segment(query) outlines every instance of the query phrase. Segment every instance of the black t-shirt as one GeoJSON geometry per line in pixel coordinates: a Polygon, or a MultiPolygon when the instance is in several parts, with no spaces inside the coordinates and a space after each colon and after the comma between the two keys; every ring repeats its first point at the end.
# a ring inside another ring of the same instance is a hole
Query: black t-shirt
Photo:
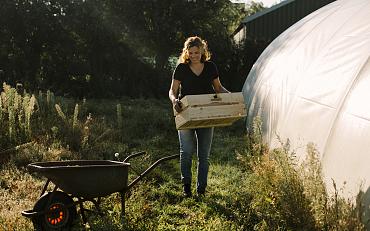
{"type": "Polygon", "coordinates": [[[181,98],[187,95],[210,94],[214,93],[214,88],[213,90],[212,84],[213,80],[219,76],[217,68],[214,63],[210,61],[205,61],[203,70],[198,77],[190,68],[189,64],[181,63],[177,66],[173,74],[172,78],[181,81],[181,98]]]}

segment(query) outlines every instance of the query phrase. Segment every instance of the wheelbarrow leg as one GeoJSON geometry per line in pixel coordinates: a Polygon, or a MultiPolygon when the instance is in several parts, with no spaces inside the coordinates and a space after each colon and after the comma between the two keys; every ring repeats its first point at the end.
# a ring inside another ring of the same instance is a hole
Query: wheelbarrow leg
{"type": "MultiPolygon", "coordinates": [[[[128,192],[134,185],[138,183],[140,179],[141,179],[146,175],[158,165],[163,162],[169,160],[174,159],[179,157],[179,154],[175,154],[170,156],[164,157],[158,160],[150,166],[150,167],[140,174],[129,184],[127,186],[124,190],[119,192],[121,197],[121,209],[122,223],[125,223],[125,200],[126,192],[128,192]]],[[[136,156],[144,154],[146,152],[141,152],[130,155],[124,161],[125,163],[129,159],[136,156]]]]}
{"type": "Polygon", "coordinates": [[[125,199],[126,193],[121,191],[120,193],[121,201],[121,215],[122,223],[126,222],[125,221],[125,199]]]}
{"type": "Polygon", "coordinates": [[[93,200],[93,198],[91,201],[94,205],[97,211],[98,215],[102,216],[103,218],[104,214],[101,209],[100,207],[101,201],[101,197],[98,197],[97,200],[93,200]]]}
{"type": "Polygon", "coordinates": [[[45,184],[41,193],[40,197],[43,196],[46,191],[48,186],[50,182],[50,181],[48,178],[45,184]]]}
{"type": "Polygon", "coordinates": [[[78,202],[80,207],[80,212],[84,226],[85,224],[86,226],[87,220],[85,213],[85,210],[83,206],[83,203],[82,198],[78,198],[78,202]]]}

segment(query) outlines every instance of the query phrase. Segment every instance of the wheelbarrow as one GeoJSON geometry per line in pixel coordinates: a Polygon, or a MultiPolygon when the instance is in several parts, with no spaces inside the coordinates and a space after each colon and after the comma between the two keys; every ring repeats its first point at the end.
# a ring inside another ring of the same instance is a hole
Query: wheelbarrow
{"type": "Polygon", "coordinates": [[[99,206],[101,198],[117,192],[120,193],[121,201],[121,214],[123,219],[125,212],[125,196],[128,191],[146,175],[159,164],[167,160],[178,158],[178,154],[161,158],[154,163],[148,168],[137,176],[131,183],[128,183],[128,171],[131,165],[127,161],[134,157],[145,154],[145,152],[140,152],[129,155],[123,162],[108,160],[82,160],[62,161],[40,162],[32,163],[27,166],[30,172],[36,172],[47,178],[47,180],[42,190],[40,197],[31,210],[22,211],[22,215],[31,219],[36,230],[64,230],[70,228],[77,215],[76,205],[80,205],[80,213],[83,221],[86,225],[87,220],[85,214],[86,209],[83,206],[83,202],[90,201],[94,204],[100,214],[101,212],[99,206]],[[51,192],[46,192],[50,181],[55,185],[51,192]]]}

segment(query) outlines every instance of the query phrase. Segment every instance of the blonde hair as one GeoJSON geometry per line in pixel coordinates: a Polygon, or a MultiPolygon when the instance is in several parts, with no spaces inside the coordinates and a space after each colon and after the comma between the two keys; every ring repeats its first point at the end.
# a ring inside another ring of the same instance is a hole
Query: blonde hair
{"type": "Polygon", "coordinates": [[[187,38],[184,44],[181,55],[180,56],[180,63],[188,63],[190,62],[189,55],[189,49],[194,46],[199,48],[201,52],[201,62],[204,62],[210,59],[211,55],[208,49],[208,46],[206,41],[197,36],[187,38]]]}

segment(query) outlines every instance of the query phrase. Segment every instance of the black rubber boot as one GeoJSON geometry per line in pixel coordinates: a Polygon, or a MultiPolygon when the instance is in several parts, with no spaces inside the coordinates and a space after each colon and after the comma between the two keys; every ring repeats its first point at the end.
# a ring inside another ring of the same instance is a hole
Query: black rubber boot
{"type": "Polygon", "coordinates": [[[184,184],[183,187],[183,195],[186,197],[191,197],[192,195],[191,189],[191,185],[189,184],[184,184]]]}
{"type": "Polygon", "coordinates": [[[198,196],[204,196],[205,195],[205,191],[207,190],[203,189],[198,189],[197,192],[198,196]]]}

